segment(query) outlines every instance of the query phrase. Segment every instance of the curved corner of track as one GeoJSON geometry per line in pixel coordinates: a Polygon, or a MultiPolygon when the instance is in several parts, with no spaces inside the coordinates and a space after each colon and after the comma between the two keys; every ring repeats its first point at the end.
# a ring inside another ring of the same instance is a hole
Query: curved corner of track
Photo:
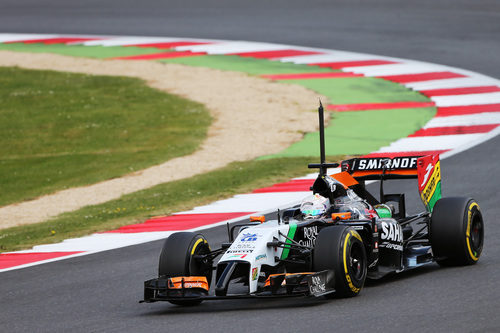
{"type": "MultiPolygon", "coordinates": [[[[376,112],[381,109],[402,109],[434,106],[438,110],[433,118],[415,133],[397,140],[370,153],[369,156],[385,156],[439,154],[444,158],[471,148],[500,134],[500,80],[462,69],[411,60],[335,50],[256,42],[176,38],[108,36],[10,34],[0,34],[0,44],[13,43],[55,45],[75,45],[108,47],[117,46],[132,46],[158,49],[156,52],[131,55],[119,58],[130,60],[156,60],[189,57],[200,55],[234,55],[301,65],[314,65],[337,70],[334,72],[318,72],[284,73],[264,76],[274,80],[319,79],[363,76],[384,79],[398,84],[427,96],[430,101],[422,102],[363,103],[336,105],[329,105],[328,109],[335,111],[367,111],[376,112]]],[[[307,193],[314,177],[306,176],[224,200],[167,217],[154,219],[108,232],[75,239],[66,240],[57,244],[37,246],[30,250],[0,255],[0,272],[112,249],[151,241],[167,237],[174,230],[197,230],[210,227],[247,216],[252,213],[271,210],[277,207],[284,207],[299,200],[307,193]]]]}

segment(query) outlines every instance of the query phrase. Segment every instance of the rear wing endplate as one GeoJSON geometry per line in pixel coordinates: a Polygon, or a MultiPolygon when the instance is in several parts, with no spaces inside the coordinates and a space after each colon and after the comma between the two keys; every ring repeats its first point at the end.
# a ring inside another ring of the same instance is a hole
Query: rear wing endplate
{"type": "Polygon", "coordinates": [[[439,155],[430,155],[419,158],[417,164],[418,180],[418,184],[420,196],[428,212],[432,212],[434,205],[442,196],[441,189],[441,175],[439,155]]]}

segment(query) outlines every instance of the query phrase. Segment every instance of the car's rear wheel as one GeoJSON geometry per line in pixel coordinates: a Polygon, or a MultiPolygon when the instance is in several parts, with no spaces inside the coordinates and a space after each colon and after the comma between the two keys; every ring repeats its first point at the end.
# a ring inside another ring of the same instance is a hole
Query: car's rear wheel
{"type": "Polygon", "coordinates": [[[434,256],[439,264],[444,266],[457,265],[466,265],[475,264],[478,260],[482,251],[484,239],[484,227],[483,218],[478,204],[474,199],[461,197],[452,197],[448,198],[443,198],[437,201],[432,212],[430,227],[430,240],[434,256]]]}
{"type": "Polygon", "coordinates": [[[313,269],[316,271],[333,270],[335,275],[335,293],[327,295],[327,297],[352,297],[358,295],[364,284],[367,274],[367,258],[365,248],[361,237],[358,232],[351,227],[345,226],[332,226],[321,230],[317,237],[313,255],[313,269]]]}
{"type": "MultiPolygon", "coordinates": [[[[203,235],[190,232],[179,232],[171,235],[165,241],[160,255],[159,264],[159,276],[169,277],[182,276],[206,276],[209,286],[212,276],[212,263],[207,261],[202,261],[195,258],[195,256],[210,253],[210,248],[207,241],[203,235]]],[[[198,305],[202,300],[180,300],[178,301],[170,301],[170,303],[181,305],[198,305]]]]}

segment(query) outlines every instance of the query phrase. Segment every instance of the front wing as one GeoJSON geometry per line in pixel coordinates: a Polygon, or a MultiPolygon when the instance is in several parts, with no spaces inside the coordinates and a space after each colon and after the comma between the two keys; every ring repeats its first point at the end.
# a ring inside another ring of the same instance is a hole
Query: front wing
{"type": "Polygon", "coordinates": [[[330,270],[317,272],[278,274],[271,275],[267,280],[265,286],[259,291],[254,293],[230,294],[222,296],[213,295],[209,293],[208,284],[204,285],[203,281],[204,277],[173,277],[175,278],[164,277],[148,280],[144,282],[144,299],[139,302],[146,302],[190,300],[209,300],[232,299],[255,298],[279,298],[309,296],[320,297],[335,292],[334,285],[334,272],[330,270]]]}

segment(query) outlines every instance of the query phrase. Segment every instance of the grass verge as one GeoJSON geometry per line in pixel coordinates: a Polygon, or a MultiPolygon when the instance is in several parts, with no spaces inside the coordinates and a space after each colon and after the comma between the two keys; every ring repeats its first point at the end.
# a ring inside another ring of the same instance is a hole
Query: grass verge
{"type": "Polygon", "coordinates": [[[49,71],[39,71],[0,67],[0,147],[0,206],[32,198],[66,188],[90,184],[116,177],[160,163],[172,158],[189,154],[195,151],[205,137],[211,118],[204,106],[148,87],[139,79],[120,77],[96,76],[49,71]]]}
{"type": "Polygon", "coordinates": [[[402,85],[383,79],[371,77],[352,77],[354,78],[333,79],[329,78],[323,79],[282,80],[278,82],[281,82],[301,85],[307,88],[317,92],[329,98],[332,104],[382,103],[386,103],[408,101],[430,101],[427,97],[402,85]]]}
{"type": "MultiPolygon", "coordinates": [[[[333,155],[346,155],[351,154],[360,155],[375,151],[381,147],[386,146],[400,138],[406,137],[424,126],[436,113],[436,107],[416,108],[359,111],[349,112],[333,112],[331,118],[329,126],[325,128],[326,154],[333,155]]],[[[266,158],[290,156],[319,156],[319,148],[313,148],[319,140],[319,132],[312,132],[305,135],[303,140],[297,142],[277,154],[261,158],[266,158]]]]}
{"type": "Polygon", "coordinates": [[[198,56],[174,58],[159,60],[160,62],[181,64],[191,66],[199,66],[228,71],[237,71],[246,73],[251,75],[274,74],[308,73],[331,72],[338,72],[338,70],[333,70],[328,68],[324,68],[316,66],[311,66],[303,64],[296,64],[277,61],[273,61],[266,59],[259,59],[248,57],[242,57],[234,55],[201,55],[203,56],[198,56]]]}
{"type": "Polygon", "coordinates": [[[29,44],[19,43],[4,44],[0,43],[0,50],[20,52],[49,53],[78,57],[84,57],[101,59],[119,57],[134,56],[148,54],[169,52],[169,50],[154,48],[131,47],[115,46],[96,46],[76,45],[54,44],[48,45],[40,43],[29,44]]]}
{"type": "MultiPolygon", "coordinates": [[[[186,210],[237,194],[249,192],[254,189],[289,180],[292,177],[301,176],[311,171],[307,167],[308,163],[317,162],[317,158],[295,157],[233,163],[223,168],[208,173],[177,181],[162,184],[149,189],[123,196],[119,199],[98,205],[85,207],[74,212],[66,213],[46,222],[18,227],[3,229],[0,238],[0,252],[13,251],[29,248],[37,244],[52,243],[58,242],[68,238],[86,235],[96,232],[111,230],[125,225],[141,222],[153,216],[170,214],[174,212],[186,210]]],[[[340,158],[332,156],[327,161],[335,161],[340,158]]]]}

